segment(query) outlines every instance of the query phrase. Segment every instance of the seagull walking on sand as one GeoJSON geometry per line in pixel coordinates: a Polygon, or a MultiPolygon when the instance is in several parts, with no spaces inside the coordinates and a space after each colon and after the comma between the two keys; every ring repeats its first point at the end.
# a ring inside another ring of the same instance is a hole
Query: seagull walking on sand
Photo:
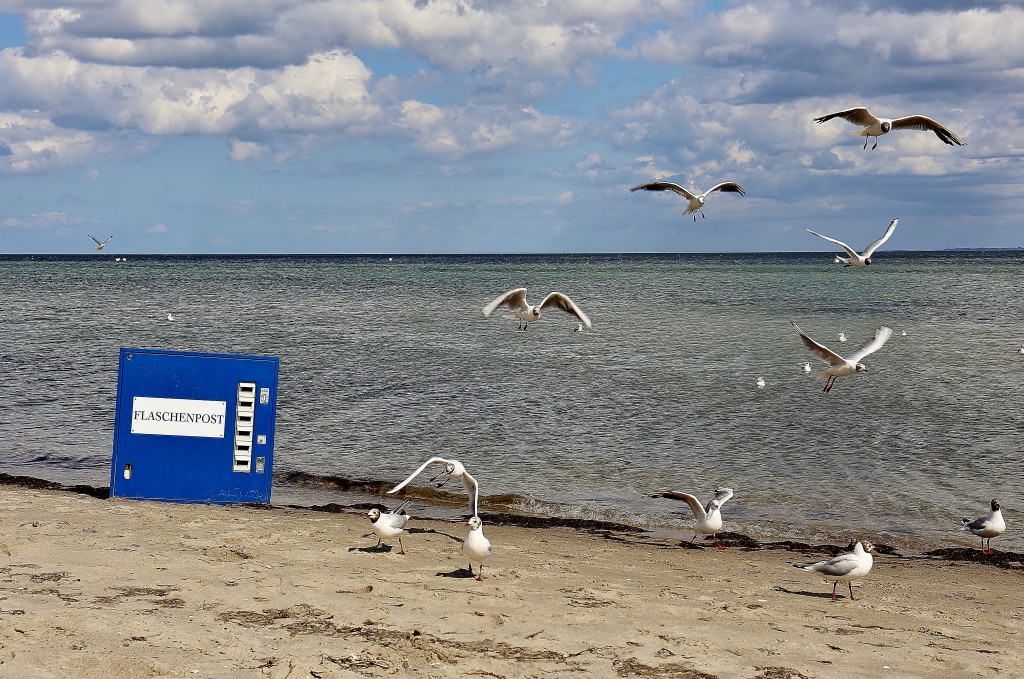
{"type": "Polygon", "coordinates": [[[86,234],[96,245],[96,251],[98,252],[103,250],[114,236],[110,235],[105,241],[100,241],[95,237],[88,233],[86,234]]]}
{"type": "Polygon", "coordinates": [[[462,546],[462,552],[469,560],[469,571],[472,576],[474,561],[480,565],[475,579],[481,582],[483,565],[490,557],[492,553],[492,546],[490,542],[484,535],[482,528],[482,520],[474,514],[464,525],[470,529],[462,546]]]}
{"type": "Polygon", "coordinates": [[[683,214],[693,214],[693,220],[696,221],[696,212],[700,213],[702,218],[706,218],[702,210],[708,196],[715,191],[738,193],[741,197],[745,195],[745,190],[736,182],[722,182],[701,193],[694,193],[678,184],[670,182],[658,181],[630,187],[630,191],[644,190],[651,191],[672,191],[686,198],[688,202],[686,209],[683,214]]]}
{"type": "Polygon", "coordinates": [[[466,470],[463,464],[457,460],[434,456],[429,459],[403,481],[387,492],[389,494],[397,493],[422,472],[431,464],[440,464],[444,465],[443,469],[429,481],[434,482],[441,474],[447,477],[436,487],[441,488],[452,478],[461,479],[469,495],[469,504],[470,516],[478,516],[478,483],[466,470]]]}
{"type": "Polygon", "coordinates": [[[889,225],[885,233],[878,239],[870,244],[863,252],[859,254],[847,244],[841,241],[821,234],[810,229],[805,229],[810,233],[827,241],[837,244],[849,254],[848,259],[837,255],[835,258],[835,263],[842,263],[844,267],[865,267],[872,264],[872,256],[875,251],[888,240],[894,231],[898,223],[898,218],[894,218],[889,225]]]}
{"type": "Polygon", "coordinates": [[[864,129],[852,134],[865,137],[864,148],[866,150],[869,137],[875,137],[874,150],[878,144],[878,137],[888,133],[893,130],[909,129],[933,131],[940,140],[949,145],[967,145],[960,138],[949,129],[930,118],[922,115],[913,115],[892,119],[875,117],[865,107],[856,107],[826,115],[813,119],[817,123],[823,123],[837,117],[842,118],[864,129]]]}
{"type": "Polygon", "coordinates": [[[726,549],[718,542],[717,535],[723,525],[721,506],[735,494],[731,488],[722,487],[717,489],[713,498],[704,505],[694,496],[685,492],[673,491],[663,491],[652,494],[651,497],[663,497],[686,502],[692,511],[697,522],[694,528],[695,534],[689,543],[687,543],[687,548],[691,548],[698,534],[712,535],[717,549],[722,550],[726,549]]]}
{"type": "Polygon", "coordinates": [[[549,307],[555,307],[573,315],[584,325],[588,328],[592,328],[592,323],[585,313],[565,294],[558,292],[550,292],[539,305],[530,306],[526,300],[527,288],[517,288],[504,293],[483,307],[483,315],[488,318],[500,305],[506,305],[510,311],[509,318],[515,318],[520,321],[519,329],[526,330],[529,324],[538,320],[541,316],[541,311],[549,307]]]}
{"type": "Polygon", "coordinates": [[[791,321],[806,347],[830,366],[818,375],[826,381],[822,393],[829,393],[837,377],[867,372],[866,367],[858,361],[879,350],[892,335],[892,329],[886,326],[882,326],[877,329],[873,338],[863,345],[847,358],[841,356],[807,336],[796,323],[791,321]]]}
{"type": "Polygon", "coordinates": [[[392,512],[383,513],[377,508],[370,509],[366,516],[370,519],[373,530],[378,538],[377,548],[379,548],[383,539],[398,538],[400,546],[399,554],[405,555],[401,537],[410,517],[404,512],[405,502],[392,512]]]}
{"type": "Polygon", "coordinates": [[[850,599],[855,600],[852,587],[852,581],[862,578],[870,572],[873,564],[873,558],[871,553],[876,547],[869,542],[863,542],[858,541],[852,552],[842,554],[831,559],[811,564],[804,565],[794,564],[794,567],[807,571],[816,573],[833,582],[832,601],[836,600],[836,588],[839,582],[847,582],[849,587],[850,599]]]}
{"type": "Polygon", "coordinates": [[[1006,527],[1004,519],[1001,513],[1001,505],[997,499],[992,499],[991,504],[991,512],[987,515],[971,520],[966,518],[962,519],[963,530],[967,530],[982,539],[982,554],[992,554],[991,539],[1000,535],[1004,532],[1006,527]],[[988,538],[988,550],[985,549],[985,542],[988,538]]]}

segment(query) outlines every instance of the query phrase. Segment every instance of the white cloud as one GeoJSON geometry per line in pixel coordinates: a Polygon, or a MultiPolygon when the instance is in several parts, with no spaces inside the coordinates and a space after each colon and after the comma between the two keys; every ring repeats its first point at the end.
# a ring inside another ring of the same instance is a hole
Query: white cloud
{"type": "Polygon", "coordinates": [[[162,223],[158,223],[146,229],[146,233],[151,234],[155,234],[159,235],[168,233],[169,229],[166,225],[162,223]]]}

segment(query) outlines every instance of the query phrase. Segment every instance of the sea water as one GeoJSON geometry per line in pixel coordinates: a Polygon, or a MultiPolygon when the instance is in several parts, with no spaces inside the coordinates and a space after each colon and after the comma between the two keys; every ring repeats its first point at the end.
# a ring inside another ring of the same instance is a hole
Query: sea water
{"type": "MultiPolygon", "coordinates": [[[[1024,252],[887,252],[867,269],[842,268],[824,253],[766,254],[439,256],[127,256],[1,256],[0,268],[0,472],[103,487],[109,478],[119,348],[123,346],[279,356],[281,361],[275,455],[274,503],[394,502],[380,493],[432,456],[460,459],[479,482],[483,518],[489,510],[615,521],[649,529],[684,531],[693,519],[685,505],[649,495],[664,488],[687,491],[706,501],[718,486],[733,487],[724,527],[759,538],[841,540],[862,535],[900,545],[974,544],[977,539],[956,529],[961,518],[981,516],[994,496],[1001,500],[1009,527],[1002,548],[1023,548],[1024,412],[1024,294],[1024,252]],[[523,332],[500,311],[486,319],[480,309],[497,294],[524,286],[533,305],[555,289],[568,295],[593,319],[593,329],[577,332],[577,319],[554,308],[523,332]],[[883,349],[865,358],[867,373],[839,379],[827,395],[814,375],[825,366],[803,347],[791,321],[839,354],[851,353],[885,324],[895,332],[883,349]]],[[[464,512],[466,496],[458,480],[436,490],[423,475],[411,484],[421,512],[464,512]]]]}

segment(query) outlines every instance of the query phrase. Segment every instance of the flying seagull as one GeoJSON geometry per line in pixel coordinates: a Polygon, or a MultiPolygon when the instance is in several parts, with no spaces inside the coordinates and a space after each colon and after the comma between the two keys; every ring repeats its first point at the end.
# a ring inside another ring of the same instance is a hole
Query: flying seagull
{"type": "Polygon", "coordinates": [[[963,530],[968,530],[982,539],[982,554],[992,554],[991,545],[991,539],[1000,535],[1005,531],[1005,521],[1001,513],[1001,505],[997,499],[992,499],[991,504],[991,512],[987,515],[971,520],[966,518],[962,519],[963,530]],[[988,541],[988,550],[984,549],[986,537],[988,541]]]}
{"type": "Polygon", "coordinates": [[[697,522],[694,528],[695,534],[686,547],[691,547],[698,534],[712,535],[717,549],[726,549],[718,543],[717,534],[723,526],[723,521],[720,507],[734,495],[733,489],[724,487],[716,489],[715,495],[706,505],[702,505],[696,497],[688,493],[676,491],[662,491],[654,494],[650,497],[664,497],[686,502],[692,511],[697,522]]]}
{"type": "Polygon", "coordinates": [[[859,361],[868,355],[879,350],[892,335],[892,329],[886,326],[879,327],[876,331],[874,337],[854,352],[848,358],[844,358],[807,336],[796,323],[791,321],[806,347],[829,365],[818,377],[825,379],[824,393],[829,393],[837,377],[866,372],[866,367],[859,361]]]}
{"type": "Polygon", "coordinates": [[[592,328],[592,323],[585,313],[565,294],[558,292],[552,292],[545,297],[540,305],[530,306],[526,300],[527,288],[517,288],[509,291],[501,295],[482,308],[483,314],[487,318],[501,305],[507,305],[511,312],[508,317],[519,319],[519,329],[524,330],[528,328],[529,323],[539,320],[542,310],[553,306],[576,316],[582,324],[588,328],[592,328]]]}
{"type": "Polygon", "coordinates": [[[443,464],[444,466],[441,472],[430,479],[431,483],[439,476],[443,474],[448,477],[438,485],[438,489],[452,478],[460,478],[469,494],[469,507],[471,516],[477,516],[478,500],[478,483],[466,470],[463,464],[457,460],[434,456],[429,459],[407,478],[386,493],[391,494],[397,493],[417,476],[428,466],[432,464],[443,464]]]}
{"type": "Polygon", "coordinates": [[[849,586],[850,599],[855,600],[852,588],[852,581],[861,578],[869,573],[873,564],[871,552],[876,548],[869,542],[862,543],[858,541],[852,552],[842,554],[831,559],[807,565],[794,564],[794,566],[803,570],[816,573],[833,582],[832,601],[836,600],[835,591],[839,582],[847,582],[849,586]]]}
{"type": "Polygon", "coordinates": [[[808,232],[827,241],[837,244],[849,254],[848,259],[837,255],[835,262],[841,262],[844,267],[865,267],[872,264],[872,256],[875,251],[888,240],[894,231],[898,223],[898,218],[894,218],[883,235],[878,239],[867,246],[863,252],[859,254],[847,244],[839,240],[821,234],[806,228],[808,232]]]}
{"type": "Polygon", "coordinates": [[[95,237],[87,233],[87,235],[96,245],[96,251],[98,252],[104,249],[113,237],[112,235],[108,237],[105,241],[101,242],[95,237]]]}
{"type": "Polygon", "coordinates": [[[746,191],[736,182],[727,182],[719,183],[703,193],[694,193],[676,183],[659,181],[630,187],[630,191],[644,190],[651,191],[672,191],[682,196],[688,200],[687,207],[683,214],[693,214],[694,221],[696,221],[696,213],[700,212],[702,218],[706,218],[702,210],[708,195],[716,191],[739,193],[743,197],[746,191]]]}
{"type": "Polygon", "coordinates": [[[857,107],[815,118],[814,121],[820,124],[837,117],[842,118],[865,129],[855,132],[853,136],[865,136],[864,148],[867,148],[868,137],[876,137],[872,150],[878,146],[878,137],[894,130],[904,129],[929,130],[933,132],[945,143],[951,145],[966,145],[959,137],[947,128],[932,119],[922,115],[914,115],[893,119],[875,117],[865,107],[857,107]]]}

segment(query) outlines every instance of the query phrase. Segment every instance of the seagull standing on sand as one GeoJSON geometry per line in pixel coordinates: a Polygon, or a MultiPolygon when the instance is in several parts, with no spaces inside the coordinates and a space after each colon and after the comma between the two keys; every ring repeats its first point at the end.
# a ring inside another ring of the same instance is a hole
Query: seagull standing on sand
{"type": "Polygon", "coordinates": [[[697,522],[694,527],[695,535],[687,545],[690,549],[698,534],[712,535],[717,549],[722,550],[726,548],[718,543],[717,534],[723,526],[721,511],[721,506],[733,496],[733,489],[724,487],[716,489],[715,496],[703,506],[696,497],[688,493],[676,491],[662,491],[651,495],[651,497],[664,497],[687,502],[697,522]]]}
{"type": "Polygon", "coordinates": [[[811,572],[815,572],[833,582],[832,601],[836,600],[836,588],[839,582],[847,582],[849,587],[850,599],[855,600],[852,587],[852,581],[866,576],[872,568],[873,560],[871,553],[876,547],[869,542],[862,543],[858,540],[852,552],[842,554],[831,559],[807,565],[794,564],[794,567],[811,572]]]}
{"type": "Polygon", "coordinates": [[[401,537],[410,517],[405,513],[404,509],[406,502],[393,512],[382,513],[377,507],[372,509],[365,515],[370,519],[374,533],[378,536],[377,549],[381,546],[382,540],[398,537],[400,548],[399,554],[405,555],[401,537]]]}
{"type": "Polygon", "coordinates": [[[108,237],[105,241],[101,242],[95,237],[87,233],[88,237],[93,240],[96,245],[96,251],[98,252],[103,250],[113,237],[112,235],[108,237]]]}
{"type": "Polygon", "coordinates": [[[863,252],[859,254],[844,242],[828,237],[809,229],[806,229],[809,233],[836,244],[843,248],[850,256],[846,258],[837,255],[834,262],[841,263],[846,267],[865,267],[872,264],[872,256],[875,251],[889,239],[898,224],[898,218],[894,218],[891,222],[883,236],[878,239],[869,245],[863,252]]]}
{"type": "Polygon", "coordinates": [[[886,326],[882,326],[877,329],[874,337],[847,358],[844,358],[807,336],[796,323],[791,321],[806,347],[830,366],[818,375],[826,381],[822,393],[829,393],[837,377],[866,372],[866,367],[858,362],[864,357],[879,350],[892,335],[892,329],[886,326]]]}
{"type": "Polygon", "coordinates": [[[991,545],[991,539],[1000,535],[1006,530],[1005,522],[1001,512],[1001,505],[997,499],[992,499],[991,504],[991,512],[987,515],[971,520],[966,518],[962,519],[963,530],[968,530],[982,539],[982,554],[992,554],[991,545]],[[988,541],[988,550],[984,549],[986,537],[988,541]]]}
{"type": "Polygon", "coordinates": [[[560,309],[577,317],[581,324],[588,328],[592,328],[592,323],[585,313],[565,294],[558,292],[551,292],[543,300],[540,305],[531,306],[526,301],[527,288],[517,288],[509,291],[501,295],[482,308],[483,314],[487,318],[501,305],[507,305],[511,312],[507,317],[520,320],[519,329],[526,330],[529,324],[540,319],[542,310],[552,306],[560,309]]]}
{"type": "Polygon", "coordinates": [[[693,214],[693,220],[696,221],[696,213],[700,212],[702,218],[706,218],[702,210],[708,196],[716,191],[737,193],[742,196],[746,195],[744,189],[738,184],[734,182],[726,182],[720,183],[701,193],[694,193],[680,185],[670,182],[659,181],[630,187],[630,191],[644,190],[651,191],[672,191],[686,198],[688,202],[686,209],[683,214],[693,214]]]}
{"type": "Polygon", "coordinates": [[[460,478],[469,494],[469,508],[471,516],[476,516],[478,507],[478,483],[466,470],[464,466],[459,460],[447,459],[435,456],[430,458],[408,477],[386,493],[391,494],[397,493],[423,471],[427,467],[432,464],[443,464],[444,467],[441,472],[430,479],[431,483],[442,474],[447,477],[436,487],[441,488],[452,478],[460,478]]]}
{"type": "Polygon", "coordinates": [[[888,133],[893,130],[909,129],[933,131],[940,140],[949,145],[966,145],[963,141],[949,129],[928,117],[921,115],[914,115],[893,119],[875,117],[865,107],[857,107],[825,115],[814,119],[819,124],[837,117],[842,118],[865,129],[855,132],[854,136],[865,136],[864,149],[866,149],[869,137],[875,137],[874,150],[878,144],[878,137],[888,133]]]}
{"type": "Polygon", "coordinates": [[[492,546],[490,542],[483,534],[481,519],[474,514],[464,525],[470,529],[468,534],[462,545],[462,552],[469,560],[469,570],[472,576],[473,562],[479,563],[479,569],[476,576],[476,580],[481,581],[484,562],[488,560],[492,553],[492,546]]]}

